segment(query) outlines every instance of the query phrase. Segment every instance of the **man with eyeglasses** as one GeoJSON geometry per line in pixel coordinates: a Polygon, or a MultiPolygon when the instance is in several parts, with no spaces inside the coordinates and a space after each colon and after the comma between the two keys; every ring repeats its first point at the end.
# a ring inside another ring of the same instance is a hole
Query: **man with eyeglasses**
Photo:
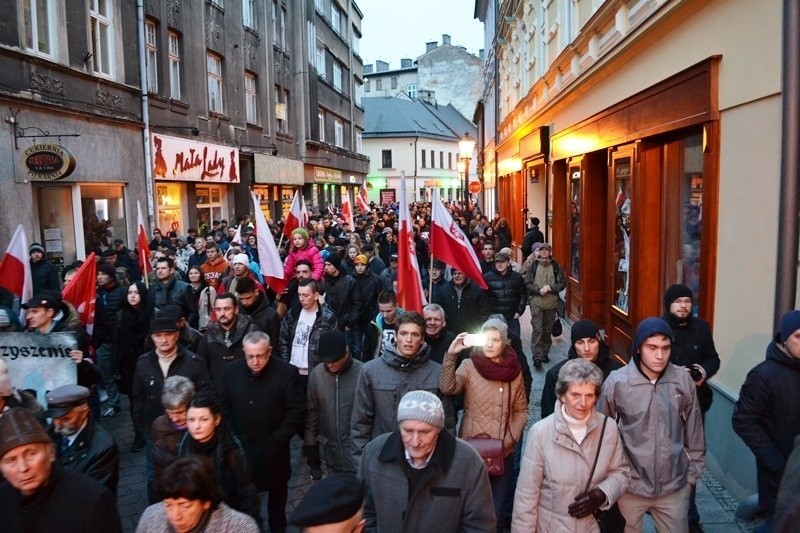
{"type": "MultiPolygon", "coordinates": [[[[709,323],[702,319],[694,316],[693,311],[694,296],[690,288],[679,284],[675,284],[666,289],[664,296],[664,313],[662,317],[671,327],[674,339],[670,358],[670,362],[685,369],[690,375],[695,384],[699,404],[704,420],[705,414],[710,408],[713,398],[713,393],[707,382],[719,370],[720,360],[712,336],[709,323]]],[[[700,520],[695,501],[696,488],[692,487],[688,519],[690,532],[702,531],[699,524],[700,520]]]]}
{"type": "Polygon", "coordinates": [[[243,337],[244,358],[226,366],[224,374],[224,394],[223,399],[224,419],[232,421],[234,432],[242,438],[252,474],[259,491],[268,491],[268,523],[270,531],[286,531],[286,505],[288,497],[288,482],[291,476],[290,443],[293,436],[303,430],[305,410],[305,399],[297,371],[293,366],[277,357],[273,357],[273,347],[269,335],[260,331],[254,331],[243,337]]]}

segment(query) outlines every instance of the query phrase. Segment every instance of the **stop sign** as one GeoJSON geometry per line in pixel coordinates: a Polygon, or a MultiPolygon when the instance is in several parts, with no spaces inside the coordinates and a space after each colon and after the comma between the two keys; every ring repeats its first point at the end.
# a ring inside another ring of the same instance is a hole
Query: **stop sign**
{"type": "Polygon", "coordinates": [[[470,193],[476,194],[480,192],[481,190],[481,183],[478,181],[471,181],[473,182],[469,182],[468,189],[470,193]]]}

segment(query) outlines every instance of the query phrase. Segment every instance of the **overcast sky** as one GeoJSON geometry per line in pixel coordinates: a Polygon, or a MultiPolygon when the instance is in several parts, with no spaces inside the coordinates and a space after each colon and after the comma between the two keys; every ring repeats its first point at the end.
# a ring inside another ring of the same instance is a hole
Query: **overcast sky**
{"type": "Polygon", "coordinates": [[[449,34],[453,45],[462,45],[470,52],[477,55],[479,49],[483,48],[483,24],[473,17],[476,0],[355,0],[364,15],[362,26],[363,35],[360,44],[361,56],[366,64],[372,64],[378,59],[389,62],[392,69],[399,68],[401,58],[415,59],[425,52],[425,43],[434,40],[442,44],[442,34],[449,34]]]}

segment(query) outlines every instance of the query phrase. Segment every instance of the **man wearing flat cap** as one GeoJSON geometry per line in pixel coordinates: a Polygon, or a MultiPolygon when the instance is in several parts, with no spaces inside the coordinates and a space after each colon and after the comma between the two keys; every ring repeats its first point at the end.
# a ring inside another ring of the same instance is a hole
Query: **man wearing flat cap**
{"type": "Polygon", "coordinates": [[[331,474],[319,483],[311,487],[296,508],[289,519],[289,524],[301,528],[302,533],[361,533],[365,529],[366,521],[363,517],[364,511],[364,493],[363,484],[354,474],[344,473],[331,474]]]}
{"type": "Polygon", "coordinates": [[[84,474],[63,469],[56,462],[56,456],[53,442],[41,424],[25,408],[12,408],[0,418],[0,471],[7,482],[0,484],[0,527],[2,531],[11,533],[34,532],[65,532],[94,531],[108,533],[116,533],[122,530],[115,500],[110,491],[99,482],[84,474]]]}
{"type": "Polygon", "coordinates": [[[53,420],[49,432],[55,444],[58,464],[65,469],[86,474],[101,482],[115,495],[119,476],[119,455],[117,447],[112,437],[91,415],[87,402],[90,390],[78,385],[64,385],[46,393],[47,409],[44,416],[53,420]]]}
{"type": "Polygon", "coordinates": [[[402,396],[397,411],[398,430],[376,437],[365,447],[359,471],[359,478],[363,479],[366,487],[365,517],[367,530],[384,532],[433,531],[444,533],[463,531],[492,532],[496,527],[490,484],[483,461],[473,447],[443,429],[445,421],[445,414],[442,402],[435,394],[421,390],[413,390],[402,396]]]}

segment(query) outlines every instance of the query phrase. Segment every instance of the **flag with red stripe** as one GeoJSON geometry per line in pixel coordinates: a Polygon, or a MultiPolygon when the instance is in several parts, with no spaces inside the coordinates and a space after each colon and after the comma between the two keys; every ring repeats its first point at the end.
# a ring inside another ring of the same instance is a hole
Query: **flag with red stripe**
{"type": "Polygon", "coordinates": [[[419,266],[417,260],[416,251],[408,203],[406,199],[405,176],[401,180],[399,207],[398,261],[397,282],[397,295],[398,305],[407,311],[415,311],[421,313],[423,308],[427,303],[423,291],[419,266]]]}
{"type": "Polygon", "coordinates": [[[289,281],[284,278],[284,274],[283,265],[276,244],[265,217],[260,207],[258,198],[255,194],[251,192],[251,196],[254,208],[255,228],[259,261],[259,265],[266,284],[277,294],[281,294],[285,289],[289,281]]]}
{"type": "MultiPolygon", "coordinates": [[[[15,231],[0,265],[0,285],[8,290],[20,299],[21,304],[26,302],[32,298],[33,286],[30,265],[30,258],[28,248],[27,239],[23,225],[19,224],[15,231]]],[[[24,325],[25,312],[20,306],[20,319],[24,325]]]]}
{"type": "MultiPolygon", "coordinates": [[[[292,232],[299,227],[305,227],[309,220],[301,190],[298,188],[295,192],[291,207],[284,226],[283,233],[287,239],[291,239],[292,232]]],[[[260,212],[260,207],[257,211],[260,212]]]]}
{"type": "Polygon", "coordinates": [[[483,277],[479,261],[475,252],[461,228],[455,222],[439,198],[437,194],[433,194],[432,205],[432,218],[430,238],[431,249],[435,257],[447,264],[458,269],[483,289],[487,289],[488,287],[483,277]]]}
{"type": "Polygon", "coordinates": [[[79,315],[81,323],[85,328],[88,334],[92,335],[94,322],[97,277],[95,253],[92,252],[69,283],[65,286],[62,292],[62,299],[72,304],[76,309],[79,315]]]}

